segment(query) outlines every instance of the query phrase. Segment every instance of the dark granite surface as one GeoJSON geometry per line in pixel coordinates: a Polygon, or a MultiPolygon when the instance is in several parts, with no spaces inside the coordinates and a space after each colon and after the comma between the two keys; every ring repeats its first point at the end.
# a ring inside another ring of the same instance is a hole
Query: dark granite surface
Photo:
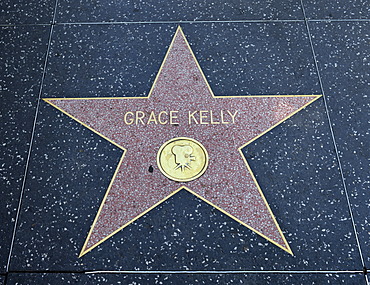
{"type": "Polygon", "coordinates": [[[369,190],[369,133],[368,66],[369,10],[367,1],[227,1],[125,1],[59,1],[24,2],[4,1],[0,3],[0,25],[16,25],[12,27],[1,27],[0,47],[1,145],[4,149],[0,158],[1,188],[0,217],[3,222],[0,227],[0,284],[108,284],[368,284],[362,272],[363,266],[370,267],[369,190]],[[122,153],[119,149],[44,102],[40,102],[30,159],[27,159],[50,31],[52,32],[42,96],[75,98],[92,97],[143,96],[148,94],[174,33],[180,23],[215,95],[321,94],[321,81],[327,104],[321,98],[248,146],[243,151],[293,252],[292,256],[186,191],[181,191],[82,257],[78,255],[122,153]],[[95,270],[211,270],[254,270],[254,274],[156,274],[83,274],[95,270]],[[8,273],[6,267],[15,219],[18,223],[8,273]],[[16,216],[26,166],[28,170],[20,216],[16,216]],[[56,25],[50,26],[56,8],[56,25]],[[210,21],[184,24],[179,21],[210,21]],[[312,48],[317,56],[318,75],[312,48]],[[265,270],[280,271],[273,275],[265,270]],[[309,21],[304,22],[303,9],[309,21]],[[303,270],[304,274],[288,272],[303,270]],[[131,22],[110,24],[105,22],[131,22]]]}
{"type": "MultiPolygon", "coordinates": [[[[288,94],[320,94],[319,86],[304,23],[240,23],[235,24],[215,23],[210,24],[185,24],[181,25],[213,90],[216,95],[265,95],[288,94]]],[[[133,24],[131,25],[77,25],[57,26],[54,33],[48,68],[48,75],[45,82],[44,97],[97,97],[146,96],[154,80],[177,26],[160,24],[133,24]]]]}
{"type": "Polygon", "coordinates": [[[289,0],[247,1],[237,0],[227,1],[217,0],[187,1],[176,0],[164,1],[146,0],[148,1],[115,1],[111,0],[105,1],[99,0],[94,2],[85,0],[79,1],[77,6],[72,0],[61,0],[58,4],[58,13],[55,21],[64,23],[77,22],[141,22],[148,21],[152,22],[171,21],[225,21],[262,20],[268,20],[272,19],[285,20],[290,20],[303,19],[303,14],[300,1],[296,0],[289,0]]]}
{"type": "Polygon", "coordinates": [[[30,142],[42,75],[42,70],[46,54],[49,31],[49,27],[0,27],[0,56],[1,66],[0,83],[1,109],[0,122],[1,126],[0,133],[0,144],[2,148],[2,154],[0,158],[1,179],[0,192],[1,199],[0,204],[0,272],[5,272],[17,209],[21,191],[30,142]]]}
{"type": "Polygon", "coordinates": [[[295,255],[296,269],[303,268],[307,269],[320,268],[321,270],[333,268],[334,264],[336,269],[345,268],[360,268],[361,264],[354,235],[344,190],[340,182],[340,173],[330,137],[330,131],[322,111],[324,107],[323,102],[321,101],[306,108],[306,109],[245,148],[245,154],[251,166],[262,189],[266,189],[265,194],[276,216],[282,217],[283,228],[289,233],[292,249],[295,255]]]}
{"type": "Polygon", "coordinates": [[[22,285],[43,284],[57,285],[62,284],[136,284],[140,285],[153,284],[245,284],[314,284],[320,285],[325,284],[366,285],[364,277],[360,275],[334,274],[127,274],[77,274],[45,274],[10,274],[7,284],[11,285],[16,284],[22,285]]]}
{"type": "Polygon", "coordinates": [[[369,2],[366,0],[354,0],[350,1],[342,0],[334,0],[336,1],[328,0],[304,0],[303,3],[307,18],[312,19],[369,19],[370,17],[370,13],[369,2]]]}
{"type": "Polygon", "coordinates": [[[367,46],[370,26],[368,22],[358,23],[311,23],[313,37],[325,93],[328,101],[328,107],[342,165],[344,177],[347,185],[352,209],[366,265],[370,267],[370,215],[370,206],[369,183],[370,179],[369,168],[369,156],[370,143],[369,124],[370,120],[369,109],[370,105],[368,81],[369,77],[369,50],[367,46]]]}
{"type": "Polygon", "coordinates": [[[0,3],[0,25],[5,24],[11,25],[28,24],[48,24],[52,23],[53,15],[56,0],[44,0],[38,1],[30,0],[26,1],[16,0],[2,0],[0,3]]]}

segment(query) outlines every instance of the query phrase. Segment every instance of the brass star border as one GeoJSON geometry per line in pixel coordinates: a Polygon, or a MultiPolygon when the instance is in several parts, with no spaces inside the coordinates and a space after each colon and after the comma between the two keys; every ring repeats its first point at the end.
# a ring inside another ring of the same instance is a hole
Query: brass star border
{"type": "Polygon", "coordinates": [[[150,91],[147,97],[81,98],[47,98],[43,100],[124,151],[80,253],[80,257],[88,252],[181,190],[185,190],[224,213],[290,254],[293,254],[246,159],[242,153],[242,149],[322,96],[322,95],[274,95],[242,96],[215,96],[210,87],[181,28],[178,27],[150,91]],[[173,191],[174,182],[167,178],[156,168],[155,159],[158,150],[163,143],[177,137],[189,137],[202,143],[209,153],[209,167],[202,175],[193,181],[183,183],[173,191]],[[155,168],[152,174],[147,171],[147,165],[155,168]],[[239,150],[233,154],[232,149],[239,150]],[[221,163],[223,168],[218,168],[221,163]]]}

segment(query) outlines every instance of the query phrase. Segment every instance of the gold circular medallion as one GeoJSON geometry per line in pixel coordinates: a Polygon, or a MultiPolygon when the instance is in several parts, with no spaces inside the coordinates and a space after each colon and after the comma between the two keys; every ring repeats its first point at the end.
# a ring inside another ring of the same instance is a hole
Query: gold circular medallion
{"type": "Polygon", "coordinates": [[[183,137],[178,137],[165,142],[160,148],[157,155],[157,163],[160,170],[165,176],[175,181],[182,182],[186,182],[191,181],[201,176],[205,171],[208,165],[208,154],[203,145],[194,139],[183,137]]]}

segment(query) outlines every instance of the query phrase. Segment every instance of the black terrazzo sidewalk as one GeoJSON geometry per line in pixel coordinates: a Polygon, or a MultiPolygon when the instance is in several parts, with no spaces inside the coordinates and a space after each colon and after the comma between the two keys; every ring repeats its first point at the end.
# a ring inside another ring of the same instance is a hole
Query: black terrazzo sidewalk
{"type": "Polygon", "coordinates": [[[0,92],[1,96],[0,163],[0,284],[357,284],[369,284],[366,272],[370,265],[370,252],[369,91],[369,2],[364,0],[346,1],[283,0],[257,1],[98,1],[44,0],[37,1],[1,1],[0,6],[0,92]],[[181,191],[82,257],[78,255],[123,151],[49,105],[40,99],[63,97],[67,98],[147,96],[178,25],[182,28],[215,94],[227,96],[244,95],[324,94],[321,98],[248,146],[243,151],[293,252],[292,256],[186,191],[181,191]],[[122,271],[113,274],[106,271],[122,271]]]}

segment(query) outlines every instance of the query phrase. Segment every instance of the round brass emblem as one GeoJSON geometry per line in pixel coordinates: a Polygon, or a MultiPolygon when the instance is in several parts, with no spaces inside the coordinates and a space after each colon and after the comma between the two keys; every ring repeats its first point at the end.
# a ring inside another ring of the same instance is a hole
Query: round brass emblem
{"type": "Polygon", "coordinates": [[[191,181],[201,176],[205,171],[208,165],[208,154],[203,145],[194,139],[183,137],[179,137],[170,140],[164,143],[159,150],[157,156],[157,163],[160,170],[165,176],[175,181],[182,182],[186,182],[191,181]]]}

